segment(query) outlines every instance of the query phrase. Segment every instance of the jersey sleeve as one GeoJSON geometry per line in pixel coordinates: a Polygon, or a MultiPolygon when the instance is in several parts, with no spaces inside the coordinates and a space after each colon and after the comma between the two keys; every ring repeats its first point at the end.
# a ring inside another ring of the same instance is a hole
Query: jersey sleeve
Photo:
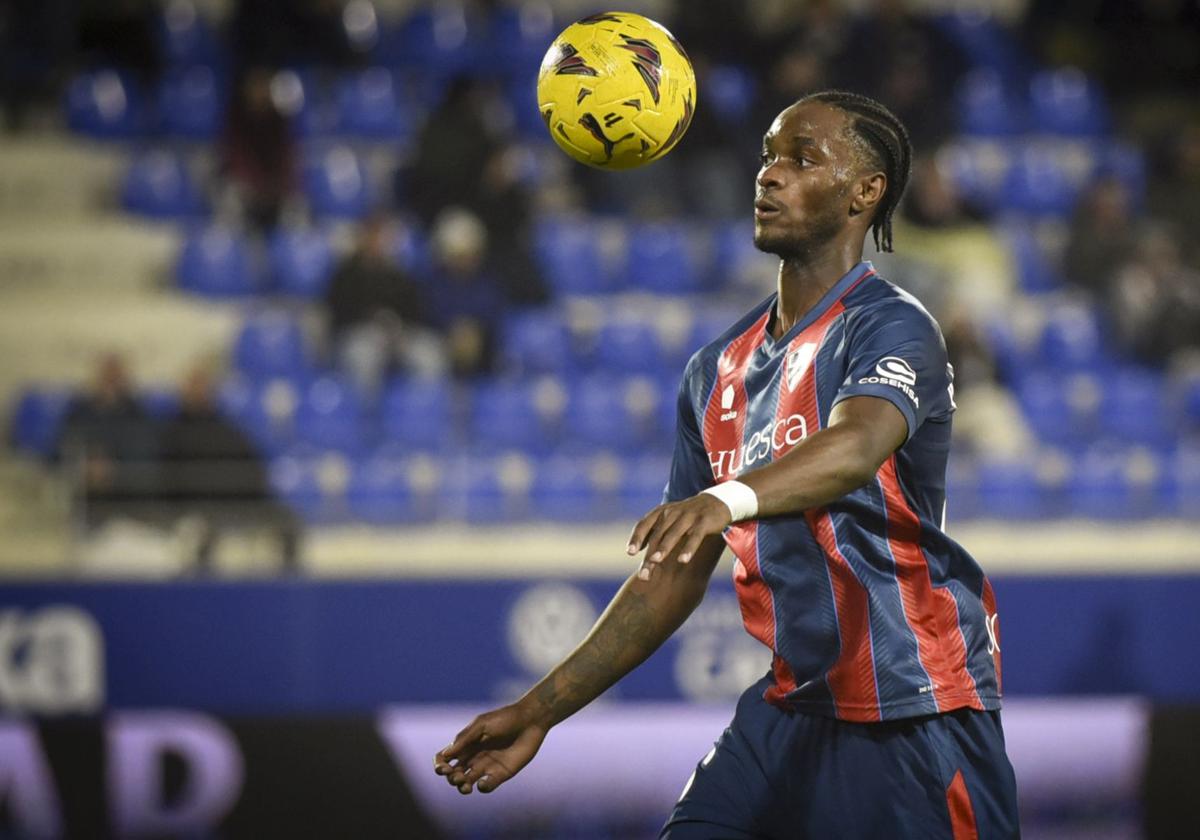
{"type": "Polygon", "coordinates": [[[693,399],[693,375],[697,363],[693,360],[683,378],[677,397],[676,426],[675,443],[669,477],[664,491],[663,502],[673,502],[688,498],[713,485],[712,471],[699,427],[693,399]]]}
{"type": "Polygon", "coordinates": [[[897,302],[868,313],[847,329],[847,374],[833,404],[855,396],[871,396],[886,399],[898,408],[905,418],[908,429],[907,442],[928,418],[942,419],[953,411],[952,376],[941,332],[933,318],[921,308],[905,302],[897,302]]]}

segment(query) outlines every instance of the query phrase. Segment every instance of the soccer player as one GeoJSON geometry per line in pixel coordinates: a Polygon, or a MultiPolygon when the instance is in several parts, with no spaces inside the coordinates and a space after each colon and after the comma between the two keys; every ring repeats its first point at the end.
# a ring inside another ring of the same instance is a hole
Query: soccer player
{"type": "Polygon", "coordinates": [[[725,544],[735,554],[735,584],[746,629],[774,651],[772,671],[742,694],[731,724],[696,768],[661,835],[670,838],[1005,838],[1018,836],[1015,778],[1003,742],[996,604],[989,583],[972,557],[943,531],[945,478],[953,403],[952,373],[938,325],[917,300],[882,279],[861,254],[869,230],[879,250],[892,250],[891,218],[910,174],[911,149],[905,128],[887,108],[861,95],[829,90],[805,97],[780,113],[766,134],[756,184],[754,244],[781,258],[777,291],[690,359],[679,394],[677,440],[664,502],[634,526],[628,551],[646,555],[583,642],[519,701],[477,717],[435,759],[435,769],[462,793],[489,792],[516,775],[533,757],[551,728],[590,702],[656,650],[698,605],[725,544]]]}

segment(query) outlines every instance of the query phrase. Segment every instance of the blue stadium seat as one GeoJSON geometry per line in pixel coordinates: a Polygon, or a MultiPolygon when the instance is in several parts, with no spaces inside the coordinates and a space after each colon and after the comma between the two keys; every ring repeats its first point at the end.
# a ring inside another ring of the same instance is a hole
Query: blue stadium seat
{"type": "Polygon", "coordinates": [[[606,498],[594,481],[588,461],[583,458],[555,457],[540,462],[536,469],[536,477],[531,489],[531,499],[538,518],[554,522],[575,524],[607,519],[611,509],[605,504],[606,498]]]}
{"type": "Polygon", "coordinates": [[[273,454],[284,451],[293,444],[294,418],[299,396],[295,385],[287,380],[255,381],[236,375],[222,383],[218,390],[217,403],[222,414],[241,428],[263,453],[273,454]]]}
{"type": "Polygon", "coordinates": [[[1181,447],[1172,458],[1168,459],[1165,468],[1163,486],[1161,516],[1175,516],[1192,520],[1200,519],[1200,449],[1192,447],[1181,447]]]}
{"type": "Polygon", "coordinates": [[[1044,517],[1048,510],[1034,467],[1031,463],[1018,461],[983,460],[978,466],[978,509],[981,517],[991,519],[1033,520],[1044,517]]]}
{"type": "Polygon", "coordinates": [[[137,402],[148,415],[157,420],[167,420],[177,414],[181,406],[180,395],[174,389],[168,388],[156,387],[140,390],[137,394],[137,402]]]}
{"type": "Polygon", "coordinates": [[[315,379],[304,390],[297,408],[295,423],[297,441],[322,450],[335,450],[345,453],[361,453],[371,449],[375,441],[376,427],[361,399],[351,385],[333,377],[326,376],[315,379]]]}
{"type": "Polygon", "coordinates": [[[163,131],[169,135],[182,138],[208,140],[214,138],[220,131],[224,117],[225,99],[216,72],[211,68],[200,64],[166,74],[160,84],[158,97],[159,113],[163,131]]]}
{"type": "Polygon", "coordinates": [[[633,522],[662,502],[663,493],[670,474],[670,459],[661,455],[637,457],[624,461],[618,495],[620,515],[633,522]]]}
{"type": "Polygon", "coordinates": [[[303,178],[305,193],[315,215],[322,217],[358,219],[366,216],[373,206],[374,196],[365,166],[353,149],[344,144],[334,144],[316,153],[306,161],[303,178]]]}
{"type": "Polygon", "coordinates": [[[1039,72],[1030,82],[1030,109],[1034,129],[1041,132],[1078,137],[1096,137],[1105,135],[1109,128],[1109,117],[1107,105],[1098,85],[1077,68],[1066,67],[1039,72]]]}
{"type": "Polygon", "coordinates": [[[337,96],[341,128],[345,133],[362,138],[376,140],[396,141],[406,136],[413,130],[413,119],[390,71],[383,67],[372,67],[344,78],[338,86],[337,96]]]}
{"type": "Polygon", "coordinates": [[[129,212],[157,219],[184,219],[196,217],[207,213],[207,202],[193,178],[184,159],[179,154],[163,149],[154,149],[137,156],[130,165],[123,182],[121,197],[122,206],[129,212]]]}
{"type": "Polygon", "coordinates": [[[739,221],[719,225],[714,232],[711,276],[707,283],[710,288],[720,290],[732,286],[760,288],[762,279],[767,276],[772,276],[778,266],[777,258],[759,251],[753,244],[753,221],[739,221]]]}
{"type": "Polygon", "coordinates": [[[234,366],[249,377],[259,380],[283,378],[295,381],[302,380],[311,375],[312,359],[301,325],[295,317],[282,310],[270,309],[255,313],[246,319],[235,341],[233,351],[234,366]]]}
{"type": "Polygon", "coordinates": [[[713,65],[708,71],[701,83],[706,94],[707,102],[724,122],[740,123],[748,117],[752,105],[756,102],[757,90],[753,74],[745,67],[735,64],[713,65]]]}
{"type": "Polygon", "coordinates": [[[572,383],[564,424],[564,444],[568,450],[582,453],[603,450],[626,453],[637,453],[661,442],[660,426],[660,395],[654,381],[643,378],[621,378],[602,374],[580,378],[572,383]]]}
{"type": "Polygon", "coordinates": [[[176,265],[176,279],[181,289],[196,294],[212,297],[238,297],[256,294],[262,289],[262,282],[248,244],[237,232],[221,225],[191,230],[185,240],[176,265]]]}
{"type": "Polygon", "coordinates": [[[613,319],[605,322],[596,335],[593,357],[597,369],[606,374],[618,375],[631,374],[657,375],[667,368],[670,355],[664,345],[663,338],[652,322],[624,319],[613,319]]]}
{"type": "Polygon", "coordinates": [[[703,291],[704,278],[688,224],[671,222],[640,225],[630,232],[625,267],[623,272],[627,286],[635,290],[668,294],[691,294],[703,291]]]}
{"type": "Polygon", "coordinates": [[[977,466],[973,458],[964,458],[952,452],[947,468],[945,497],[946,501],[945,514],[948,523],[957,523],[978,518],[986,512],[981,509],[979,494],[979,478],[977,466]]]}
{"type": "Polygon", "coordinates": [[[1112,450],[1098,449],[1087,452],[1076,461],[1069,485],[1069,504],[1072,515],[1108,521],[1139,518],[1159,514],[1161,463],[1146,451],[1112,450]]]}
{"type": "Polygon", "coordinates": [[[432,269],[432,257],[427,239],[420,229],[411,224],[395,225],[395,235],[389,249],[390,254],[403,269],[414,275],[414,279],[419,281],[428,277],[432,269]]]}
{"type": "Polygon", "coordinates": [[[1051,310],[1037,343],[1037,355],[1042,365],[1051,370],[1066,371],[1099,371],[1107,368],[1112,362],[1105,349],[1100,318],[1095,308],[1081,304],[1064,304],[1051,310]]]}
{"type": "Polygon", "coordinates": [[[450,448],[456,440],[455,418],[453,408],[453,392],[448,382],[438,380],[398,379],[390,382],[381,400],[381,417],[384,448],[404,452],[415,450],[442,450],[450,448]]]}
{"type": "Polygon", "coordinates": [[[1036,372],[1022,378],[1017,386],[1016,393],[1025,417],[1031,429],[1040,441],[1058,446],[1077,448],[1087,444],[1095,434],[1095,417],[1099,402],[1098,392],[1092,406],[1083,405],[1081,397],[1072,393],[1072,386],[1067,377],[1040,372],[1036,372]]]}
{"type": "MultiPolygon", "coordinates": [[[[506,101],[511,113],[517,130],[523,139],[537,141],[548,144],[553,142],[538,106],[536,84],[536,75],[518,74],[507,83],[504,90],[506,101]]],[[[527,67],[533,68],[537,66],[535,62],[527,67]]]]}
{"type": "Polygon", "coordinates": [[[614,279],[608,269],[595,226],[580,220],[541,221],[536,228],[534,238],[535,256],[542,274],[555,292],[561,295],[580,295],[599,294],[615,290],[614,279]]]}
{"type": "Polygon", "coordinates": [[[319,456],[312,456],[301,452],[284,455],[271,460],[268,470],[269,481],[275,495],[281,498],[309,524],[327,524],[345,521],[349,514],[348,493],[352,479],[352,463],[338,453],[326,453],[319,456]]]}
{"type": "Polygon", "coordinates": [[[472,68],[477,56],[484,54],[476,44],[469,27],[470,22],[462,7],[456,4],[437,4],[430,8],[418,8],[398,28],[385,36],[389,43],[382,46],[386,64],[390,58],[402,66],[417,69],[437,77],[448,78],[472,68]]]}
{"type": "Polygon", "coordinates": [[[1023,132],[1025,125],[1025,115],[1017,98],[1007,89],[1003,75],[994,69],[982,68],[969,72],[960,82],[956,95],[959,129],[968,136],[993,138],[1014,136],[1023,132]]]}
{"type": "Polygon", "coordinates": [[[1031,228],[1025,225],[1008,225],[1005,234],[1009,247],[1009,252],[1014,262],[1020,289],[1027,294],[1043,294],[1057,291],[1062,288],[1063,283],[1059,273],[1045,253],[1031,228]]]}
{"type": "Polygon", "coordinates": [[[503,347],[507,365],[515,374],[522,375],[549,373],[562,374],[570,369],[573,361],[571,336],[562,313],[552,309],[524,310],[506,318],[504,325],[503,347]]]}
{"type": "Polygon", "coordinates": [[[523,74],[525,68],[537,68],[548,46],[555,37],[553,14],[550,7],[540,4],[520,4],[511,6],[497,6],[491,13],[487,26],[486,47],[490,66],[499,72],[523,74]]]}
{"type": "Polygon", "coordinates": [[[560,407],[544,405],[539,396],[539,386],[547,383],[502,380],[484,382],[477,385],[472,395],[470,434],[471,445],[483,453],[509,449],[534,454],[546,454],[555,446],[559,435],[560,407]]]}
{"type": "Polygon", "coordinates": [[[136,85],[120,71],[106,68],[80,74],[70,82],[66,96],[67,123],[71,131],[99,139],[127,139],[141,136],[147,128],[147,110],[142,96],[136,85]]]}
{"type": "Polygon", "coordinates": [[[534,481],[534,467],[528,458],[515,454],[496,459],[472,461],[463,480],[462,503],[462,514],[469,523],[478,525],[520,522],[529,518],[532,512],[530,494],[534,481]]]}
{"type": "Polygon", "coordinates": [[[987,68],[1006,78],[1019,78],[1027,74],[1028,62],[1023,48],[1006,25],[996,16],[987,12],[988,6],[961,5],[952,13],[935,15],[932,19],[941,31],[957,45],[961,54],[976,68],[987,68]]]}
{"type": "Polygon", "coordinates": [[[10,441],[18,451],[44,458],[51,458],[56,454],[63,420],[71,404],[72,396],[70,392],[36,387],[25,389],[18,398],[11,417],[9,432],[10,441]]]}
{"type": "Polygon", "coordinates": [[[1112,375],[1104,377],[1103,400],[1101,409],[1104,433],[1114,441],[1150,447],[1161,452],[1173,447],[1176,437],[1165,383],[1162,375],[1156,371],[1126,365],[1112,375]]]}
{"type": "Polygon", "coordinates": [[[1072,182],[1063,168],[1062,162],[1053,150],[1035,146],[1031,146],[1020,150],[1006,176],[1000,197],[1000,208],[1034,217],[1065,218],[1073,211],[1079,194],[1078,185],[1072,182]]]}
{"type": "Polygon", "coordinates": [[[1140,148],[1134,145],[1118,141],[1106,143],[1101,153],[1093,176],[1098,179],[1112,178],[1124,185],[1136,210],[1140,210],[1144,202],[1147,186],[1147,166],[1145,157],[1140,148]]]}
{"type": "Polygon", "coordinates": [[[1194,375],[1190,378],[1186,378],[1179,384],[1180,398],[1180,408],[1184,424],[1192,430],[1200,429],[1200,375],[1194,375]]]}
{"type": "Polygon", "coordinates": [[[157,38],[163,58],[169,66],[204,65],[214,67],[223,61],[222,47],[216,33],[191,0],[175,0],[165,4],[157,22],[157,38]]]}
{"type": "Polygon", "coordinates": [[[271,276],[277,289],[284,293],[307,299],[319,299],[323,297],[334,268],[334,254],[326,232],[317,228],[278,228],[271,234],[268,245],[268,253],[271,276]]]}
{"type": "MultiPolygon", "coordinates": [[[[432,521],[438,513],[438,488],[436,483],[423,487],[414,480],[415,469],[411,460],[397,457],[374,456],[356,463],[348,492],[349,509],[354,517],[372,524],[390,526],[432,521]]],[[[433,475],[438,475],[439,467],[432,467],[433,475]]]]}
{"type": "Polygon", "coordinates": [[[715,340],[733,325],[736,317],[727,312],[713,311],[705,311],[695,316],[686,344],[688,356],[715,340]]]}

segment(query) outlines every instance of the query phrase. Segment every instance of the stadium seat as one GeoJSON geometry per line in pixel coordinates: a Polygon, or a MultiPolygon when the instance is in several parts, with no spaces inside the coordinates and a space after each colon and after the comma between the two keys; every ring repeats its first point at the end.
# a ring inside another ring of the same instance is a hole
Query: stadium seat
{"type": "Polygon", "coordinates": [[[1037,343],[1037,356],[1042,366],[1051,371],[1099,371],[1108,367],[1112,362],[1104,348],[1100,318],[1096,310],[1088,305],[1070,303],[1055,307],[1049,313],[1037,343]]]}
{"type": "Polygon", "coordinates": [[[1200,449],[1192,447],[1182,447],[1165,463],[1161,500],[1163,506],[1158,516],[1173,516],[1193,520],[1200,519],[1200,449]]]}
{"type": "Polygon", "coordinates": [[[234,343],[233,352],[234,366],[250,378],[260,380],[284,378],[296,381],[305,379],[311,373],[312,359],[301,325],[289,312],[272,309],[257,312],[246,319],[234,343]]]}
{"type": "Polygon", "coordinates": [[[1161,374],[1156,371],[1126,365],[1104,379],[1103,398],[1101,409],[1104,434],[1115,441],[1146,446],[1162,453],[1175,445],[1175,433],[1165,383],[1161,374]]]}
{"type": "Polygon", "coordinates": [[[66,97],[67,122],[71,131],[99,139],[127,139],[141,136],[147,128],[147,110],[140,92],[130,79],[117,70],[106,68],[80,74],[70,82],[66,97]]]}
{"type": "Polygon", "coordinates": [[[445,450],[456,442],[456,432],[452,388],[447,382],[438,380],[398,379],[388,384],[381,401],[381,417],[384,448],[390,451],[406,452],[416,450],[445,450]]]}
{"type": "Polygon", "coordinates": [[[463,516],[470,524],[479,525],[520,522],[529,518],[531,514],[530,492],[534,482],[534,467],[528,458],[514,453],[497,459],[472,461],[463,480],[464,485],[461,499],[463,516]]]}
{"type": "Polygon", "coordinates": [[[167,73],[160,84],[158,102],[162,130],[168,135],[187,139],[210,140],[220,132],[224,116],[225,101],[216,73],[211,67],[198,65],[167,73]]]}
{"type": "Polygon", "coordinates": [[[704,280],[689,226],[681,223],[657,223],[638,226],[630,233],[624,271],[625,284],[631,289],[664,294],[692,294],[702,291],[704,280]]]}
{"type": "Polygon", "coordinates": [[[534,3],[530,4],[505,5],[492,8],[487,27],[486,47],[490,66],[501,72],[524,74],[524,69],[537,67],[555,35],[553,14],[549,6],[534,3]]]}
{"type": "Polygon", "coordinates": [[[349,509],[354,518],[376,525],[391,526],[431,521],[438,511],[436,487],[421,490],[414,486],[412,462],[404,458],[381,456],[374,456],[358,462],[354,467],[348,492],[349,509]]]}
{"type": "Polygon", "coordinates": [[[1086,446],[1097,434],[1101,384],[1093,377],[1081,375],[1075,377],[1038,372],[1022,377],[1017,386],[1016,393],[1024,415],[1031,429],[1040,441],[1057,446],[1075,449],[1086,446]]]}
{"type": "Polygon", "coordinates": [[[428,277],[432,269],[432,257],[427,239],[419,228],[411,224],[395,225],[395,235],[389,249],[391,255],[403,269],[411,273],[419,281],[428,277]]]}
{"type": "Polygon", "coordinates": [[[1008,240],[1009,251],[1016,269],[1017,278],[1020,289],[1027,294],[1035,295],[1059,291],[1063,284],[1061,277],[1046,254],[1029,226],[1016,224],[1007,226],[1004,237],[1008,240]]]}
{"type": "Polygon", "coordinates": [[[1020,150],[1007,174],[999,198],[1000,208],[1038,218],[1066,218],[1073,210],[1079,194],[1078,185],[1072,182],[1064,170],[1061,160],[1054,150],[1030,145],[1020,150]]]}
{"type": "Polygon", "coordinates": [[[960,81],[956,96],[959,127],[963,134],[970,136],[995,138],[1016,136],[1024,130],[1025,116],[1017,98],[1006,88],[1004,77],[996,70],[989,68],[980,68],[970,72],[960,81]]]}
{"type": "Polygon", "coordinates": [[[500,380],[484,382],[476,386],[472,395],[470,434],[471,446],[483,452],[494,452],[507,449],[533,454],[547,454],[558,441],[562,398],[555,405],[556,395],[546,393],[546,388],[562,390],[551,379],[538,382],[500,380]]]}
{"type": "Polygon", "coordinates": [[[981,517],[991,519],[1031,520],[1044,517],[1048,511],[1034,467],[1030,462],[985,460],[978,465],[978,510],[981,517]]]}
{"type": "Polygon", "coordinates": [[[1076,461],[1069,483],[1069,508],[1072,515],[1108,521],[1140,518],[1157,514],[1161,495],[1159,491],[1162,467],[1158,460],[1144,450],[1116,450],[1096,449],[1086,453],[1076,461]]]}
{"type": "Polygon", "coordinates": [[[18,397],[10,420],[9,437],[13,447],[19,451],[42,458],[53,458],[56,454],[63,420],[71,404],[72,397],[71,392],[38,387],[24,389],[18,397]]]}
{"type": "Polygon", "coordinates": [[[958,47],[961,54],[977,69],[987,69],[1003,77],[1015,79],[1026,76],[1028,62],[1023,48],[999,17],[987,12],[988,6],[958,5],[953,13],[935,15],[932,19],[936,26],[958,47]]]}
{"type": "Polygon", "coordinates": [[[221,225],[192,230],[186,237],[176,265],[176,279],[181,289],[192,293],[210,297],[243,297],[261,292],[262,284],[249,245],[237,232],[221,225]]]}
{"type": "Polygon", "coordinates": [[[362,453],[371,449],[375,441],[375,426],[359,396],[350,385],[333,377],[325,376],[312,381],[304,390],[296,411],[295,425],[297,441],[320,450],[335,450],[345,453],[362,453]]]}
{"type": "Polygon", "coordinates": [[[386,36],[388,43],[383,46],[385,64],[391,59],[402,66],[420,70],[435,77],[448,78],[472,68],[476,56],[481,54],[469,29],[469,20],[462,6],[455,4],[438,4],[431,7],[417,9],[392,32],[386,36]]]}
{"type": "Polygon", "coordinates": [[[955,524],[979,518],[982,514],[979,495],[979,478],[977,466],[973,458],[964,458],[952,452],[947,468],[945,497],[946,501],[945,514],[947,522],[955,524]]]}
{"type": "Polygon", "coordinates": [[[670,459],[661,455],[638,457],[624,461],[618,490],[619,510],[620,515],[633,522],[662,502],[664,489],[670,476],[670,459]]]}
{"type": "Polygon", "coordinates": [[[344,521],[348,515],[348,492],[351,481],[352,467],[345,457],[334,452],[312,457],[303,453],[283,455],[270,461],[268,472],[269,481],[275,495],[282,499],[309,524],[330,524],[344,521]]]}
{"type": "Polygon", "coordinates": [[[736,317],[727,312],[713,311],[706,311],[698,314],[694,319],[686,343],[688,356],[715,340],[733,326],[736,317]]]}
{"type": "Polygon", "coordinates": [[[728,123],[741,123],[748,117],[752,106],[756,102],[757,92],[753,74],[745,67],[734,64],[713,65],[708,71],[701,83],[707,97],[707,101],[722,120],[728,123]]]}
{"type": "Polygon", "coordinates": [[[373,207],[373,193],[365,166],[351,147],[343,144],[335,144],[313,154],[305,164],[303,180],[305,193],[315,215],[322,217],[358,219],[364,217],[373,207]]]}
{"type": "Polygon", "coordinates": [[[338,87],[337,98],[340,115],[339,126],[344,133],[366,139],[395,142],[409,134],[413,128],[412,117],[397,87],[391,71],[383,67],[373,67],[348,76],[341,81],[338,87]]]}
{"type": "Polygon", "coordinates": [[[1107,134],[1110,122],[1106,103],[1099,87],[1080,70],[1071,66],[1038,72],[1030,82],[1030,111],[1034,130],[1045,133],[1078,137],[1098,137],[1107,134]]]}
{"type": "Polygon", "coordinates": [[[154,149],[136,156],[125,175],[121,196],[122,206],[129,212],[156,219],[184,219],[196,217],[207,213],[207,202],[193,179],[186,162],[179,154],[163,149],[154,149]]]}
{"type": "Polygon", "coordinates": [[[278,454],[293,444],[293,422],[299,397],[295,385],[286,379],[255,381],[237,375],[222,383],[218,390],[217,403],[222,414],[244,431],[264,454],[278,454]]]}
{"type": "Polygon", "coordinates": [[[334,267],[334,254],[327,235],[323,230],[315,228],[278,228],[270,236],[268,250],[271,276],[275,287],[281,292],[307,299],[321,299],[324,295],[334,267]]]}
{"type": "Polygon", "coordinates": [[[199,65],[215,67],[221,64],[223,58],[221,45],[214,31],[192,0],[173,0],[165,4],[157,23],[157,34],[159,46],[165,62],[172,67],[199,65]]]}
{"type": "Polygon", "coordinates": [[[735,287],[761,289],[765,278],[773,278],[778,268],[778,260],[772,255],[764,254],[753,245],[753,221],[738,221],[719,225],[714,232],[712,246],[711,276],[707,283],[708,287],[717,290],[735,287]]]}
{"type": "Polygon", "coordinates": [[[615,284],[601,248],[600,239],[594,225],[578,220],[541,221],[535,230],[534,241],[535,256],[542,275],[558,295],[581,295],[600,294],[615,290],[615,284]]]}
{"type": "Polygon", "coordinates": [[[604,495],[593,479],[588,461],[584,458],[554,457],[540,462],[536,469],[536,477],[531,489],[531,499],[538,518],[554,522],[576,524],[607,519],[609,512],[606,508],[604,495]]]}
{"type": "Polygon", "coordinates": [[[583,453],[604,450],[623,453],[638,453],[659,441],[659,394],[652,380],[641,378],[620,378],[605,374],[580,378],[572,383],[564,421],[564,445],[570,452],[583,453]]]}
{"type": "Polygon", "coordinates": [[[608,320],[600,327],[595,339],[593,357],[597,369],[606,373],[619,375],[630,374],[659,375],[667,366],[669,356],[660,333],[652,322],[619,318],[608,320]]]}
{"type": "Polygon", "coordinates": [[[1005,141],[983,138],[976,141],[949,143],[936,153],[937,166],[952,183],[956,191],[984,212],[991,214],[1001,205],[1001,196],[1013,156],[1011,144],[1005,141]]]}
{"type": "Polygon", "coordinates": [[[562,313],[551,309],[524,310],[505,319],[503,334],[503,343],[506,365],[515,375],[526,375],[548,373],[563,374],[571,368],[573,359],[571,336],[562,313]]]}

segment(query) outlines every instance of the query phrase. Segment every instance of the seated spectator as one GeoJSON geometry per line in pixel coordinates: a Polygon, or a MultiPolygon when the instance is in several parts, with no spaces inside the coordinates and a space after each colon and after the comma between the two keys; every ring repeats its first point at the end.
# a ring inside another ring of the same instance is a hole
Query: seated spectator
{"type": "Polygon", "coordinates": [[[326,297],[330,344],[340,364],[366,393],[374,393],[394,367],[417,376],[437,377],[445,374],[446,362],[441,338],[432,327],[433,320],[421,288],[397,263],[388,249],[396,234],[392,223],[384,216],[370,218],[361,228],[356,248],[335,270],[326,297]]]}
{"type": "Polygon", "coordinates": [[[272,499],[264,466],[258,453],[246,435],[217,410],[213,376],[206,366],[198,366],[188,373],[181,388],[179,413],[167,421],[162,431],[162,488],[160,499],[168,505],[166,515],[173,521],[191,519],[199,524],[196,563],[200,569],[211,567],[213,551],[221,530],[230,526],[269,525],[279,531],[281,557],[285,567],[294,571],[296,565],[297,527],[288,511],[272,499]]]}
{"type": "MultiPolygon", "coordinates": [[[[1181,126],[1174,127],[1168,140],[1159,171],[1150,184],[1149,208],[1154,215],[1170,223],[1178,231],[1189,230],[1200,217],[1200,117],[1193,116],[1181,126]]],[[[1200,270],[1200,249],[1192,247],[1185,250],[1183,257],[1193,269],[1200,270]]]]}
{"type": "Polygon", "coordinates": [[[146,504],[158,490],[156,460],[158,453],[158,439],[153,422],[135,398],[124,360],[115,353],[100,358],[90,388],[72,401],[64,419],[58,450],[63,465],[78,477],[85,524],[93,527],[114,516],[139,517],[146,512],[146,504]]]}
{"type": "Polygon", "coordinates": [[[1063,259],[1063,274],[1071,284],[1100,298],[1107,295],[1116,270],[1132,256],[1135,250],[1134,221],[1129,193],[1122,183],[1112,178],[1095,183],[1082,197],[1074,214],[1063,259]]]}
{"type": "Polygon", "coordinates": [[[485,374],[493,368],[496,332],[508,303],[501,285],[485,265],[488,241],[486,228],[474,214],[461,208],[449,208],[439,217],[432,235],[435,267],[431,291],[438,322],[447,337],[451,369],[456,377],[469,377],[485,374]]]}
{"type": "Polygon", "coordinates": [[[226,121],[222,149],[222,166],[238,211],[251,224],[262,231],[276,226],[287,201],[296,189],[296,150],[289,119],[279,109],[272,95],[272,71],[258,66],[247,71],[236,86],[226,121]]]}
{"type": "Polygon", "coordinates": [[[1189,267],[1183,261],[1179,239],[1170,227],[1161,222],[1144,225],[1138,234],[1135,254],[1116,273],[1109,298],[1109,315],[1115,326],[1118,340],[1126,352],[1143,363],[1160,366],[1167,364],[1175,354],[1186,349],[1200,347],[1200,273],[1189,267]]]}
{"type": "Polygon", "coordinates": [[[919,156],[914,160],[912,174],[900,209],[905,220],[919,227],[931,229],[949,229],[985,221],[986,214],[958,191],[952,180],[946,176],[931,157],[919,156]]]}

